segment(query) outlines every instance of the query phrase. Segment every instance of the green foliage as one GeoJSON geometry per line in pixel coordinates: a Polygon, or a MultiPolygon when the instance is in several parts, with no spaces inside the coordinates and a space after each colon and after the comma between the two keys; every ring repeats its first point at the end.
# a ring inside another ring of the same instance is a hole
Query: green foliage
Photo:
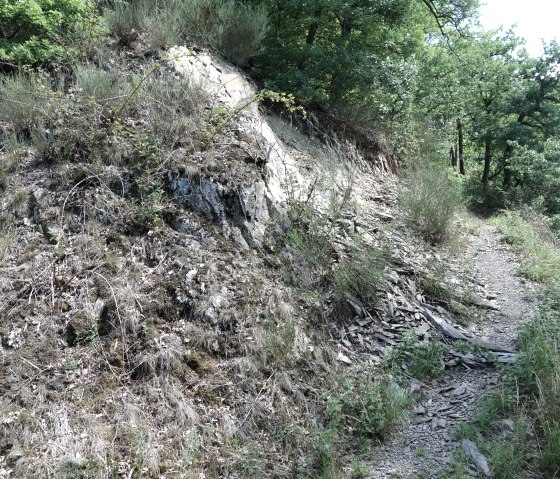
{"type": "Polygon", "coordinates": [[[382,257],[379,251],[362,248],[357,248],[355,252],[350,256],[342,260],[340,264],[334,271],[333,276],[333,280],[335,296],[339,299],[349,299],[356,298],[366,305],[371,306],[375,304],[377,300],[377,291],[383,276],[383,269],[384,265],[382,257]]]}
{"type": "Polygon", "coordinates": [[[339,387],[335,394],[327,398],[327,414],[330,419],[330,427],[343,431],[347,434],[353,433],[362,446],[366,446],[370,441],[387,437],[391,430],[399,424],[406,414],[406,409],[410,403],[410,399],[390,384],[386,379],[374,385],[372,378],[361,378],[355,381],[342,377],[339,381],[339,387]]]}
{"type": "Polygon", "coordinates": [[[78,54],[98,33],[98,21],[93,2],[86,0],[21,0],[16,2],[3,0],[0,4],[0,62],[19,65],[31,65],[36,66],[54,62],[58,63],[67,61],[78,54]]]}
{"type": "Polygon", "coordinates": [[[401,57],[414,51],[421,37],[418,23],[404,23],[407,14],[413,14],[415,4],[406,0],[392,0],[373,4],[353,4],[339,1],[331,2],[314,1],[303,4],[285,1],[279,2],[261,1],[269,9],[271,26],[265,42],[265,52],[257,61],[254,74],[265,81],[269,89],[294,93],[302,103],[325,106],[344,106],[346,101],[354,99],[363,103],[364,97],[371,101],[366,104],[370,109],[377,93],[387,91],[387,101],[393,93],[395,98],[396,73],[405,63],[389,55],[398,51],[401,57]]]}
{"type": "Polygon", "coordinates": [[[386,366],[395,373],[399,374],[403,371],[415,378],[422,381],[439,377],[442,373],[444,369],[444,358],[448,353],[448,349],[443,344],[433,341],[420,342],[413,331],[409,331],[403,335],[403,342],[395,349],[391,353],[386,360],[386,366]]]}
{"type": "Polygon", "coordinates": [[[549,214],[560,214],[560,138],[549,138],[543,145],[542,151],[536,151],[526,147],[517,147],[510,161],[510,167],[518,182],[505,192],[506,201],[513,206],[526,204],[530,204],[541,198],[544,211],[549,214]]]}
{"type": "Polygon", "coordinates": [[[455,176],[452,176],[446,168],[433,165],[424,165],[409,171],[404,181],[404,186],[400,193],[400,203],[408,221],[419,234],[426,240],[433,243],[440,243],[448,237],[453,220],[462,202],[460,184],[455,176]]]}

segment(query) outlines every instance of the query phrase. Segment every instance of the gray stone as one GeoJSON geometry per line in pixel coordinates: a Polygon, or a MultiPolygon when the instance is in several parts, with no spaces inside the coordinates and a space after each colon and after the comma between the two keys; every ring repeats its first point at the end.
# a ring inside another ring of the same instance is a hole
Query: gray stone
{"type": "Polygon", "coordinates": [[[462,447],[464,451],[468,457],[473,463],[477,468],[480,471],[487,477],[491,477],[492,473],[488,465],[486,457],[480,453],[475,443],[469,440],[462,440],[462,447]]]}

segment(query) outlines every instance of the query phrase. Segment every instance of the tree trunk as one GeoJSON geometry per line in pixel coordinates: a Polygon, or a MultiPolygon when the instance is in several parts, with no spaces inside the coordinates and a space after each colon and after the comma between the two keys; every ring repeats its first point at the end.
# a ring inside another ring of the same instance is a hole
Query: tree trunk
{"type": "Polygon", "coordinates": [[[457,157],[455,149],[453,145],[450,148],[450,154],[451,166],[452,166],[455,171],[457,167],[457,157]]]}
{"type": "Polygon", "coordinates": [[[489,183],[490,169],[492,156],[491,145],[491,139],[487,138],[485,141],[485,146],[484,167],[483,174],[482,178],[483,188],[484,192],[488,191],[489,183]]]}
{"type": "Polygon", "coordinates": [[[512,172],[510,168],[510,160],[513,154],[513,146],[509,144],[505,147],[504,156],[504,162],[503,179],[503,183],[504,189],[510,189],[512,182],[512,172]]]}
{"type": "Polygon", "coordinates": [[[319,22],[318,22],[322,14],[322,8],[319,8],[314,11],[314,15],[315,21],[309,26],[308,31],[306,38],[306,45],[310,46],[314,44],[314,43],[319,26],[319,22]]]}
{"type": "Polygon", "coordinates": [[[460,118],[457,119],[458,142],[458,150],[459,170],[461,175],[465,175],[464,154],[464,142],[462,122],[460,118]]]}
{"type": "Polygon", "coordinates": [[[313,45],[315,41],[319,27],[319,20],[322,14],[323,10],[322,8],[319,8],[314,11],[313,15],[315,20],[309,25],[305,43],[307,48],[305,50],[304,55],[300,60],[298,64],[298,70],[304,70],[306,66],[308,58],[308,51],[309,47],[313,45]]]}

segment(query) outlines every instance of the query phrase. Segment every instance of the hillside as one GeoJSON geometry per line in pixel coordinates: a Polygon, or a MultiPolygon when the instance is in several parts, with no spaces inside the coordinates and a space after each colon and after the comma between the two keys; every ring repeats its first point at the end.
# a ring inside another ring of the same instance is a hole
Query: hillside
{"type": "MultiPolygon", "coordinates": [[[[179,75],[198,84],[205,96],[204,112],[234,111],[228,119],[200,124],[211,130],[209,143],[181,147],[152,171],[148,160],[144,172],[125,162],[50,162],[38,157],[36,149],[22,147],[7,158],[13,165],[6,179],[2,200],[4,241],[2,265],[4,467],[5,477],[107,477],[162,477],[236,477],[299,476],[325,467],[319,446],[329,414],[329,397],[352,386],[354,378],[384,388],[385,375],[378,370],[383,357],[408,329],[422,338],[438,336],[422,304],[429,301],[414,277],[430,273],[430,263],[441,255],[402,231],[394,196],[397,180],[386,168],[391,154],[381,144],[376,158],[362,159],[363,153],[342,137],[306,135],[275,114],[260,111],[253,86],[238,69],[202,52],[172,49],[160,75],[179,75]],[[157,177],[161,190],[147,200],[138,190],[157,177]],[[335,386],[341,376],[350,384],[335,386]]],[[[391,424],[369,425],[365,436],[385,436],[391,424]]],[[[383,409],[397,400],[371,389],[383,409]]]]}
{"type": "Polygon", "coordinates": [[[469,41],[476,1],[416,2],[409,0],[365,3],[323,2],[295,6],[288,2],[209,0],[114,1],[30,0],[0,6],[0,478],[380,478],[555,477],[558,473],[558,359],[556,199],[556,122],[558,45],[551,45],[541,60],[514,56],[515,41],[472,30],[479,43],[469,41]],[[472,71],[458,69],[455,57],[469,60],[472,71]],[[507,204],[520,209],[487,219],[507,204]],[[494,77],[473,77],[480,65],[494,77]],[[488,60],[487,53],[498,45],[502,53],[488,60]]]}

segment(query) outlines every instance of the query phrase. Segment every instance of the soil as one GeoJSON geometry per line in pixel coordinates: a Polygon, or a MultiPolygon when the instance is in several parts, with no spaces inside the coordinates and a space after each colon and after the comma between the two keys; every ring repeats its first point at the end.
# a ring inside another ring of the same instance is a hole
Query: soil
{"type": "MultiPolygon", "coordinates": [[[[453,459],[453,455],[461,444],[455,438],[455,429],[474,416],[481,399],[500,384],[500,368],[469,368],[464,366],[460,369],[452,370],[437,381],[420,385],[418,404],[407,425],[401,427],[393,437],[377,449],[368,477],[372,479],[399,478],[438,478],[453,459]]],[[[472,238],[465,255],[476,275],[476,279],[495,297],[494,302],[499,305],[500,310],[488,312],[471,332],[479,339],[490,340],[501,345],[514,349],[520,327],[531,317],[532,305],[529,297],[529,288],[516,272],[517,263],[506,245],[500,241],[499,234],[492,225],[483,224],[478,234],[472,238]]],[[[476,477],[474,468],[469,472],[476,477]]]]}

